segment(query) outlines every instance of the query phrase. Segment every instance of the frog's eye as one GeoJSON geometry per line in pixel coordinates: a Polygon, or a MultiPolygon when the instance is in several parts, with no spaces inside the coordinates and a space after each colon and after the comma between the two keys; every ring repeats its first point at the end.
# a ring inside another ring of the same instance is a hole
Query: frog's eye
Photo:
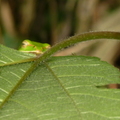
{"type": "Polygon", "coordinates": [[[25,41],[22,42],[22,47],[26,48],[26,47],[30,46],[34,46],[33,45],[29,43],[29,42],[25,40],[25,41]]]}
{"type": "Polygon", "coordinates": [[[27,41],[23,41],[22,45],[23,44],[25,46],[27,46],[31,44],[27,41]]]}

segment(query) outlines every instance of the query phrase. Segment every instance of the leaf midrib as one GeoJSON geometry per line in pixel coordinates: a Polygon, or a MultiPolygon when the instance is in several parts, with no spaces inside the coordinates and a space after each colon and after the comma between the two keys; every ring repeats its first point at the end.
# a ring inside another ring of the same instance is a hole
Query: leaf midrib
{"type": "Polygon", "coordinates": [[[60,80],[51,68],[45,61],[44,64],[51,74],[55,79],[57,81],[58,81],[59,84],[62,88],[71,101],[71,104],[72,102],[81,120],[81,113],[78,107],[77,106],[77,105],[74,100],[71,96],[67,90],[66,88],[65,90],[65,88],[60,80]]]}

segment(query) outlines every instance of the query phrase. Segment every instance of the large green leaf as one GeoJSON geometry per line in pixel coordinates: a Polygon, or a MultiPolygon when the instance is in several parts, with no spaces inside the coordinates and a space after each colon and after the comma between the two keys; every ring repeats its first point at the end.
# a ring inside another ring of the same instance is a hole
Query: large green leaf
{"type": "MultiPolygon", "coordinates": [[[[1,55],[0,59],[5,65],[4,61],[7,62],[6,59],[11,59],[11,55],[14,62],[20,64],[15,64],[3,66],[1,63],[0,71],[0,101],[1,105],[0,116],[0,120],[60,120],[116,120],[120,119],[120,89],[110,89],[98,87],[98,86],[102,86],[113,83],[120,83],[120,73],[117,69],[105,62],[101,61],[97,58],[93,57],[77,56],[55,57],[52,57],[45,62],[40,63],[37,67],[33,69],[32,73],[30,73],[28,77],[17,87],[24,75],[30,68],[34,62],[30,62],[22,63],[17,59],[20,53],[20,56],[26,56],[24,57],[20,57],[20,61],[33,57],[23,53],[7,48],[8,49],[10,56],[7,55],[7,51],[6,53],[1,52],[0,55],[1,55]],[[7,56],[3,60],[2,56],[7,56]],[[13,53],[17,53],[13,55],[13,53]]],[[[2,46],[1,49],[7,49],[2,46]]]]}

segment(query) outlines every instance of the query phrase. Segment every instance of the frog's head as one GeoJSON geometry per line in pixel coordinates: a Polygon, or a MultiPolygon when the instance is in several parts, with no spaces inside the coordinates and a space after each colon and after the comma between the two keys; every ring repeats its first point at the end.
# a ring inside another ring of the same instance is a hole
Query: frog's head
{"type": "Polygon", "coordinates": [[[28,40],[25,40],[21,43],[23,44],[19,50],[23,52],[27,52],[36,54],[39,55],[37,54],[42,54],[48,49],[51,47],[49,44],[45,43],[40,43],[28,40]]]}

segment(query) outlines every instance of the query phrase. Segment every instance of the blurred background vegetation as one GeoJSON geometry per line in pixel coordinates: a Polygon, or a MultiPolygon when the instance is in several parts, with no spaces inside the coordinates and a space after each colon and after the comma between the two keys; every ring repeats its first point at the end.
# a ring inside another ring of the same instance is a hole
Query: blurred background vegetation
{"type": "MultiPolygon", "coordinates": [[[[105,30],[120,31],[120,0],[1,0],[0,6],[0,43],[5,45],[9,47],[17,49],[20,45],[21,43],[24,39],[28,39],[44,43],[45,42],[50,44],[53,45],[70,36],[81,33],[90,31],[105,30]]],[[[55,55],[69,55],[74,53],[77,55],[87,55],[100,57],[101,59],[106,61],[118,67],[120,67],[120,42],[115,41],[111,41],[103,40],[105,41],[89,42],[83,43],[73,46],[58,53],[55,55]]]]}

